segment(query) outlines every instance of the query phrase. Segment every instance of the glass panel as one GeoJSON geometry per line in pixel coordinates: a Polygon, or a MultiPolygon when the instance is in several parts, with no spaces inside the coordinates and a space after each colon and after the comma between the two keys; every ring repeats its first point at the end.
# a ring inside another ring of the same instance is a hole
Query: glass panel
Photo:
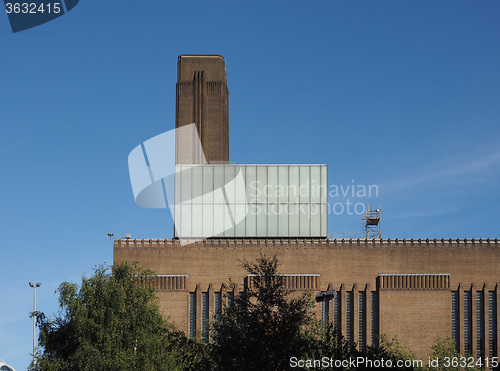
{"type": "Polygon", "coordinates": [[[299,204],[300,222],[300,236],[303,237],[309,237],[310,235],[310,205],[308,204],[301,204],[300,206],[299,204]]]}
{"type": "Polygon", "coordinates": [[[278,201],[277,189],[278,181],[278,167],[276,166],[269,166],[267,167],[268,173],[268,179],[267,184],[268,182],[267,193],[267,202],[270,203],[277,203],[278,201]]]}
{"type": "Polygon", "coordinates": [[[309,203],[310,201],[310,167],[308,166],[300,166],[300,190],[299,188],[300,202],[303,203],[309,203]]]}
{"type": "Polygon", "coordinates": [[[289,236],[292,237],[298,237],[300,236],[299,229],[299,211],[298,204],[290,204],[288,205],[289,211],[289,236]]]}
{"type": "Polygon", "coordinates": [[[175,182],[175,201],[176,203],[180,203],[181,201],[181,194],[182,184],[181,180],[182,180],[180,175],[183,167],[179,165],[178,165],[174,168],[176,169],[175,182]]]}
{"type": "Polygon", "coordinates": [[[246,220],[246,236],[253,237],[257,235],[257,211],[256,207],[258,207],[254,204],[249,204],[248,207],[248,213],[245,220],[246,220]]]}
{"type": "Polygon", "coordinates": [[[202,185],[203,185],[202,181],[203,167],[199,166],[196,166],[192,168],[192,193],[191,197],[193,203],[201,203],[202,201],[202,185]]]}
{"type": "Polygon", "coordinates": [[[273,204],[267,205],[267,237],[277,237],[278,235],[278,204],[274,203],[276,204],[273,204]]]}
{"type": "Polygon", "coordinates": [[[326,203],[328,200],[327,196],[328,190],[327,170],[327,166],[326,165],[322,165],[321,168],[321,182],[322,186],[321,189],[321,193],[322,197],[321,198],[321,202],[326,203]]]}
{"type": "Polygon", "coordinates": [[[210,237],[214,236],[214,227],[213,223],[214,217],[214,208],[213,204],[204,204],[203,207],[203,237],[210,237]]]}
{"type": "Polygon", "coordinates": [[[183,167],[183,170],[181,174],[181,183],[182,181],[181,188],[181,202],[185,203],[186,202],[190,202],[192,197],[191,198],[192,192],[192,167],[190,166],[185,166],[187,167],[183,167]]]}
{"type": "Polygon", "coordinates": [[[289,186],[288,190],[289,194],[289,202],[292,203],[298,203],[299,201],[299,167],[297,166],[289,166],[289,186]]]}
{"type": "Polygon", "coordinates": [[[236,170],[235,177],[235,202],[239,204],[242,204],[247,202],[246,188],[245,183],[245,167],[241,166],[239,166],[234,170],[236,170]]]}
{"type": "Polygon", "coordinates": [[[175,206],[174,204],[174,222],[175,236],[178,237],[180,236],[181,232],[180,228],[181,222],[181,208],[180,204],[176,204],[175,206]]]}
{"type": "Polygon", "coordinates": [[[267,201],[267,166],[257,166],[257,203],[266,203],[267,201]]]}
{"type": "Polygon", "coordinates": [[[245,175],[245,183],[247,198],[247,202],[251,203],[255,203],[257,202],[256,197],[257,183],[256,181],[257,177],[256,172],[256,167],[254,166],[246,166],[245,175]]]}
{"type": "Polygon", "coordinates": [[[267,235],[267,217],[266,212],[267,212],[265,204],[257,204],[256,210],[257,216],[257,236],[262,237],[268,236],[267,235]]]}
{"type": "Polygon", "coordinates": [[[310,214],[311,218],[310,231],[310,235],[313,237],[317,237],[321,236],[321,205],[317,203],[310,205],[310,214]]]}
{"type": "Polygon", "coordinates": [[[278,185],[277,189],[278,193],[278,202],[281,203],[288,203],[288,184],[289,186],[288,177],[288,166],[279,166],[278,169],[278,185]]]}
{"type": "Polygon", "coordinates": [[[322,204],[321,207],[322,212],[321,213],[321,235],[322,237],[326,237],[327,235],[327,206],[326,204],[322,204]]]}
{"type": "Polygon", "coordinates": [[[235,228],[235,236],[240,237],[246,236],[245,235],[245,222],[246,214],[248,210],[248,208],[246,204],[236,204],[234,208],[234,216],[236,225],[235,228]]]}
{"type": "Polygon", "coordinates": [[[224,209],[224,229],[223,233],[224,237],[234,237],[234,207],[232,208],[228,206],[230,205],[226,205],[224,209]]]}
{"type": "Polygon", "coordinates": [[[225,184],[224,186],[228,202],[233,204],[235,197],[235,170],[236,170],[234,165],[226,165],[225,167],[224,165],[225,179],[225,184]]]}
{"type": "Polygon", "coordinates": [[[313,203],[317,203],[321,202],[321,170],[320,166],[311,166],[310,169],[311,175],[310,202],[313,203]]]}
{"type": "Polygon", "coordinates": [[[224,184],[225,171],[223,166],[214,166],[214,204],[224,204],[226,203],[223,192],[222,191],[224,184]]]}
{"type": "Polygon", "coordinates": [[[200,204],[193,204],[192,207],[192,229],[190,238],[191,237],[203,237],[203,213],[202,205],[200,204]]]}
{"type": "Polygon", "coordinates": [[[223,236],[221,235],[224,231],[224,218],[226,206],[223,204],[214,204],[214,236],[221,237],[223,236]]]}
{"type": "Polygon", "coordinates": [[[213,191],[214,190],[213,167],[211,166],[203,166],[203,203],[206,204],[212,204],[214,200],[214,196],[213,191]]]}
{"type": "Polygon", "coordinates": [[[183,238],[192,236],[191,235],[191,216],[192,218],[191,207],[193,207],[189,204],[183,204],[180,206],[181,210],[181,223],[180,227],[181,231],[181,235],[179,237],[183,238]]]}
{"type": "Polygon", "coordinates": [[[279,238],[280,237],[287,237],[289,234],[288,225],[289,221],[288,212],[288,206],[290,205],[284,204],[279,204],[278,225],[279,238]]]}

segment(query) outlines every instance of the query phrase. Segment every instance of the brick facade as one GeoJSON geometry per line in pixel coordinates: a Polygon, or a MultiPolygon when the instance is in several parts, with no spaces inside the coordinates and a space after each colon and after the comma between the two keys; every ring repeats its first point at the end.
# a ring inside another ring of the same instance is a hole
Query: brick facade
{"type": "MultiPolygon", "coordinates": [[[[229,95],[224,58],[217,55],[180,55],[178,59],[178,77],[176,99],[176,128],[195,123],[207,163],[227,163],[229,159],[229,122],[228,99],[229,95]]],[[[200,154],[192,150],[192,143],[188,142],[177,143],[177,163],[183,164],[196,163],[201,163],[200,154]]]]}
{"type": "Polygon", "coordinates": [[[278,257],[280,273],[286,274],[287,285],[294,290],[311,290],[313,295],[330,290],[337,290],[336,298],[317,304],[315,310],[318,317],[325,316],[340,328],[349,341],[363,347],[377,341],[379,334],[398,335],[401,342],[410,346],[420,359],[426,360],[437,337],[446,338],[455,335],[461,353],[465,353],[469,347],[473,354],[499,356],[499,316],[498,299],[500,280],[500,241],[496,240],[361,240],[301,239],[210,239],[181,246],[178,240],[162,240],[117,240],[114,244],[114,263],[136,261],[158,274],[159,303],[162,313],[189,335],[191,327],[201,332],[204,317],[213,320],[216,309],[215,305],[230,278],[240,285],[241,291],[250,281],[240,263],[241,259],[253,262],[261,254],[278,257]],[[454,296],[457,309],[451,310],[454,296]],[[492,337],[490,327],[496,332],[492,337]]]}

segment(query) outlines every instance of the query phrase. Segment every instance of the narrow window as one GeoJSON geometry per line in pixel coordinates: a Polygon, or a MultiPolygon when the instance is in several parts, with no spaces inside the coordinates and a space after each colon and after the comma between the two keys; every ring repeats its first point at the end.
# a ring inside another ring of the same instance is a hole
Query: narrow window
{"type": "Polygon", "coordinates": [[[484,339],[485,341],[484,334],[484,291],[476,291],[476,329],[477,341],[476,345],[477,349],[476,358],[484,358],[484,339]]]}
{"type": "Polygon", "coordinates": [[[326,299],[323,299],[321,302],[321,320],[326,324],[328,324],[329,316],[329,304],[330,300],[326,299]]]}
{"type": "Polygon", "coordinates": [[[379,307],[378,292],[374,290],[371,294],[371,322],[372,332],[371,337],[372,345],[374,346],[378,346],[379,344],[379,307]]]}
{"type": "Polygon", "coordinates": [[[334,301],[334,309],[333,307],[334,315],[334,327],[337,331],[341,331],[341,317],[340,292],[338,292],[336,296],[335,294],[334,301]]]}
{"type": "Polygon", "coordinates": [[[464,291],[464,317],[463,321],[464,325],[464,354],[468,354],[472,353],[472,323],[471,319],[472,305],[472,295],[471,291],[464,291]]]}
{"type": "Polygon", "coordinates": [[[489,357],[498,357],[497,350],[497,341],[498,343],[497,334],[497,302],[496,291],[489,291],[488,303],[489,321],[489,357]]]}
{"type": "Polygon", "coordinates": [[[359,325],[358,328],[359,335],[358,348],[361,352],[365,349],[366,339],[365,341],[366,325],[366,318],[365,314],[366,302],[366,292],[360,291],[358,294],[358,321],[359,325]]]}
{"type": "Polygon", "coordinates": [[[349,290],[346,294],[346,340],[349,346],[353,346],[353,329],[354,331],[353,324],[353,292],[349,290]]]}
{"type": "Polygon", "coordinates": [[[222,293],[220,292],[215,292],[214,295],[214,310],[215,308],[214,316],[214,320],[217,324],[220,320],[222,309],[222,293]]]}
{"type": "Polygon", "coordinates": [[[208,292],[203,292],[202,295],[202,341],[207,342],[208,342],[209,338],[209,305],[208,292]]]}
{"type": "Polygon", "coordinates": [[[232,292],[227,292],[227,302],[226,304],[229,309],[233,308],[234,300],[234,293],[232,292]]]}
{"type": "Polygon", "coordinates": [[[456,348],[458,352],[458,349],[460,340],[459,327],[459,321],[460,321],[458,309],[459,297],[459,292],[457,291],[452,291],[451,302],[452,314],[451,323],[452,327],[452,331],[451,335],[455,343],[456,348]]]}
{"type": "Polygon", "coordinates": [[[191,339],[195,339],[196,335],[196,293],[192,292],[190,293],[189,294],[189,309],[190,307],[189,314],[189,336],[191,339]]]}

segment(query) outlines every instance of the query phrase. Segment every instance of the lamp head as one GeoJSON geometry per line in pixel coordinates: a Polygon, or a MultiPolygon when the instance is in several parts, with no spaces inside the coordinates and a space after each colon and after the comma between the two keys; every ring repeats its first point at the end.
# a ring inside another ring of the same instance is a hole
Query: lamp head
{"type": "Polygon", "coordinates": [[[29,286],[32,287],[34,287],[34,284],[31,282],[29,282],[29,286]]]}
{"type": "Polygon", "coordinates": [[[36,287],[40,287],[41,285],[41,283],[36,283],[36,287]]]}

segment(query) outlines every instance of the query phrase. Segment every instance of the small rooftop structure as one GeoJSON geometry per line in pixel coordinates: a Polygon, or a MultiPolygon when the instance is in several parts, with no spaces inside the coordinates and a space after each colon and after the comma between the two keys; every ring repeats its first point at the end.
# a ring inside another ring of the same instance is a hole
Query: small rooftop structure
{"type": "Polygon", "coordinates": [[[365,239],[381,239],[380,221],[381,217],[381,211],[380,207],[374,210],[370,209],[369,205],[368,205],[365,217],[362,219],[365,221],[364,228],[365,239]]]}

